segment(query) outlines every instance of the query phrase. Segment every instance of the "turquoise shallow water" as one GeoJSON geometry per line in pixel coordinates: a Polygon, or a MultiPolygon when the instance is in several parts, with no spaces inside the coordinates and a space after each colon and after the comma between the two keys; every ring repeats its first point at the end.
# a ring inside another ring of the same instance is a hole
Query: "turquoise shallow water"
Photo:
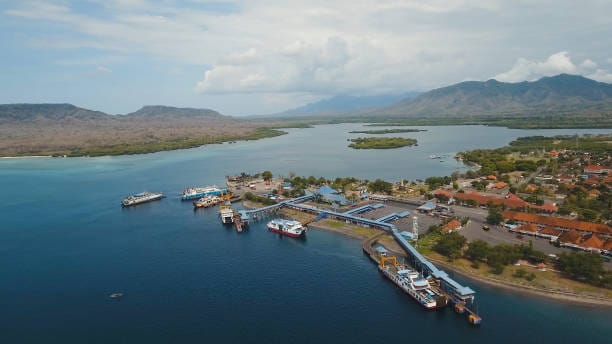
{"type": "Polygon", "coordinates": [[[360,242],[328,232],[310,231],[305,241],[279,237],[266,231],[263,223],[254,224],[248,232],[240,234],[220,224],[213,209],[194,212],[189,204],[178,201],[178,193],[187,185],[223,183],[224,175],[269,169],[278,174],[298,173],[331,177],[350,175],[367,178],[413,179],[446,174],[463,167],[450,158],[442,162],[427,158],[432,154],[454,154],[457,150],[504,145],[515,137],[536,134],[575,133],[570,131],[526,131],[479,127],[432,127],[428,132],[401,134],[419,139],[419,146],[386,151],[356,151],[346,148],[347,131],[361,127],[354,124],[290,130],[290,135],[260,141],[202,147],[195,149],[134,156],[68,159],[20,159],[0,160],[0,225],[1,303],[0,343],[154,343],[199,342],[376,343],[385,341],[444,340],[462,343],[508,342],[605,343],[612,334],[609,310],[558,303],[496,289],[471,282],[466,283],[476,290],[479,309],[485,319],[482,328],[475,329],[449,309],[427,312],[379,275],[375,267],[361,252],[360,242]],[[166,192],[168,199],[124,210],[118,205],[123,195],[144,190],[166,192]],[[126,294],[122,300],[109,300],[107,294],[119,291],[126,294]]]}

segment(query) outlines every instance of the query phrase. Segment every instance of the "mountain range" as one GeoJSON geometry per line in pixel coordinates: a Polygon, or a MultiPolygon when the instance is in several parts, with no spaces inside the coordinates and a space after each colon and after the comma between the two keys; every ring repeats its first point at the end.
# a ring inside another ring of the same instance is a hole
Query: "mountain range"
{"type": "Polygon", "coordinates": [[[275,115],[277,116],[298,115],[310,115],[314,116],[321,115],[333,115],[349,114],[375,108],[391,105],[403,100],[408,100],[415,97],[420,93],[414,92],[399,94],[389,94],[366,96],[338,95],[315,102],[309,103],[305,105],[284,111],[275,115]]]}
{"type": "Polygon", "coordinates": [[[282,112],[275,115],[286,118],[297,117],[301,118],[326,116],[331,117],[352,117],[383,118],[405,117],[488,116],[520,114],[525,115],[564,114],[579,114],[608,113],[612,112],[612,84],[595,81],[578,75],[561,74],[553,77],[545,77],[533,82],[505,83],[493,79],[486,81],[467,81],[421,93],[411,93],[403,95],[383,95],[367,97],[337,96],[282,112]]]}
{"type": "Polygon", "coordinates": [[[612,112],[612,84],[599,82],[577,75],[561,74],[553,77],[545,77],[533,82],[507,83],[491,80],[483,82],[473,81],[462,82],[451,86],[435,89],[424,93],[415,98],[404,99],[394,104],[377,109],[369,113],[381,116],[405,116],[409,117],[432,116],[458,116],[524,114],[567,113],[580,114],[585,113],[612,112]]]}
{"type": "MultiPolygon", "coordinates": [[[[507,83],[491,80],[482,82],[470,81],[432,90],[418,95],[414,94],[362,97],[342,95],[286,111],[279,115],[267,117],[230,117],[209,109],[181,108],[157,105],[143,107],[137,111],[123,115],[112,115],[67,104],[0,104],[0,155],[67,154],[80,155],[136,153],[197,146],[202,144],[278,135],[279,132],[264,128],[281,127],[297,120],[370,121],[394,121],[400,119],[426,119],[441,119],[445,123],[466,124],[452,120],[463,117],[495,118],[500,115],[522,123],[526,117],[538,117],[545,127],[555,123],[564,127],[612,127],[612,84],[595,81],[581,76],[562,74],[531,82],[507,83]],[[562,124],[559,115],[564,116],[562,124]]],[[[500,121],[493,125],[509,125],[500,121]]]]}
{"type": "Polygon", "coordinates": [[[246,119],[240,119],[222,115],[215,111],[207,109],[179,108],[164,106],[145,106],[135,112],[124,115],[111,115],[78,107],[71,104],[0,104],[0,156],[37,155],[90,155],[140,153],[160,150],[193,147],[204,144],[277,135],[277,131],[262,131],[263,124],[246,119]]]}

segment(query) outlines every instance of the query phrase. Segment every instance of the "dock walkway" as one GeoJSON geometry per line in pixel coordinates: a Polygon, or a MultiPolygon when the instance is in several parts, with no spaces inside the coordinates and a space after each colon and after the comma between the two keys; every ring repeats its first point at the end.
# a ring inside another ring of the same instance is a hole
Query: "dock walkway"
{"type": "MultiPolygon", "coordinates": [[[[451,295],[454,303],[464,305],[467,310],[472,313],[465,305],[473,302],[475,291],[469,287],[463,286],[450,277],[445,271],[439,269],[416,250],[408,241],[397,229],[394,225],[387,222],[399,217],[400,215],[407,216],[407,213],[397,214],[392,214],[376,220],[364,218],[353,215],[355,213],[363,212],[380,207],[378,204],[368,205],[342,213],[315,207],[299,203],[313,199],[313,195],[307,195],[297,198],[284,201],[274,205],[246,211],[246,214],[254,216],[279,209],[285,207],[306,212],[317,215],[317,217],[323,217],[335,219],[371,228],[375,228],[391,234],[401,247],[405,250],[412,265],[424,275],[430,275],[439,281],[442,289],[451,295]]],[[[369,239],[369,246],[364,245],[364,249],[371,246],[378,237],[378,236],[369,239]]]]}

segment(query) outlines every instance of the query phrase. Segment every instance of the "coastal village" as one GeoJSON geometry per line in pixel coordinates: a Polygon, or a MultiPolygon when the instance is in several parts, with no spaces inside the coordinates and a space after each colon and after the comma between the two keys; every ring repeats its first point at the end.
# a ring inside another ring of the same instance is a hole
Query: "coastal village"
{"type": "MultiPolygon", "coordinates": [[[[560,147],[572,139],[566,137],[557,139],[536,137],[519,139],[506,148],[460,152],[455,158],[473,167],[464,173],[456,172],[449,176],[410,181],[363,180],[352,177],[329,179],[315,176],[275,175],[270,171],[226,176],[226,187],[193,187],[183,190],[182,200],[193,200],[194,210],[218,205],[221,222],[235,227],[237,232],[247,231],[250,223],[264,220],[270,232],[295,238],[304,237],[307,230],[329,230],[362,240],[364,252],[376,263],[383,274],[427,309],[443,307],[450,301],[457,313],[467,314],[470,324],[479,325],[482,320],[475,310],[475,291],[457,282],[440,267],[495,286],[526,291],[548,297],[592,304],[612,305],[612,238],[610,198],[612,159],[608,154],[606,137],[589,138],[589,149],[541,149],[542,140],[560,147]],[[231,202],[241,202],[242,207],[233,207],[231,202]]],[[[162,198],[162,194],[133,195],[125,206],[162,198]]]]}

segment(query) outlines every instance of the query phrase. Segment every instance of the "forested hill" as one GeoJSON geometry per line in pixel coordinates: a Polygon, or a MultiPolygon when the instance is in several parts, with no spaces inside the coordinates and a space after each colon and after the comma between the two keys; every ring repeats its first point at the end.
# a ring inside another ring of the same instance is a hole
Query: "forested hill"
{"type": "Polygon", "coordinates": [[[463,82],[450,86],[432,90],[412,99],[406,99],[392,105],[372,111],[371,115],[386,116],[410,116],[414,117],[431,116],[476,116],[483,115],[530,114],[539,115],[549,113],[593,114],[612,113],[612,84],[599,82],[577,75],[560,74],[552,77],[545,77],[533,82],[507,83],[491,80],[483,82],[473,81],[463,82]]]}
{"type": "Polygon", "coordinates": [[[278,130],[262,129],[266,124],[222,115],[215,111],[207,109],[179,108],[164,106],[146,106],[135,112],[125,115],[111,115],[78,107],[70,104],[0,104],[0,156],[41,155],[96,155],[142,153],[162,150],[193,147],[205,144],[244,139],[252,139],[281,134],[278,130]]]}

